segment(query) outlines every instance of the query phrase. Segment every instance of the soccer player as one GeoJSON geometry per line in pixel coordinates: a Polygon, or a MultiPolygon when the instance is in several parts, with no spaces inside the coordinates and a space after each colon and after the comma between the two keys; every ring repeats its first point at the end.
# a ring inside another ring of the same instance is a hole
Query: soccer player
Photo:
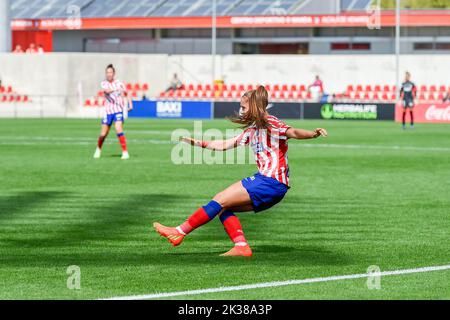
{"type": "Polygon", "coordinates": [[[403,106],[403,112],[402,119],[403,129],[406,129],[406,118],[407,110],[409,110],[410,116],[410,124],[411,128],[414,128],[414,116],[413,112],[414,106],[414,99],[415,101],[417,91],[416,86],[413,82],[410,81],[411,76],[409,72],[406,72],[405,76],[405,80],[402,85],[400,92],[401,97],[403,106]]]}
{"type": "Polygon", "coordinates": [[[124,113],[132,110],[133,106],[131,98],[127,95],[125,85],[120,81],[115,78],[116,71],[113,65],[111,64],[106,67],[106,80],[102,81],[101,88],[105,96],[105,110],[106,114],[102,120],[101,134],[98,140],[98,144],[94,156],[95,159],[100,158],[103,144],[109,133],[111,127],[114,122],[118,139],[122,148],[122,160],[126,160],[130,158],[127,148],[126,138],[123,131],[124,113]]]}
{"type": "Polygon", "coordinates": [[[327,131],[321,128],[311,131],[293,128],[267,113],[268,99],[268,94],[265,88],[261,86],[256,90],[245,93],[241,100],[240,115],[231,120],[243,126],[244,130],[242,134],[228,140],[201,141],[189,138],[182,138],[181,140],[194,146],[220,151],[228,150],[240,146],[246,146],[250,145],[254,152],[259,172],[250,177],[237,182],[216,195],[210,202],[196,211],[183,223],[175,228],[167,227],[155,222],[153,226],[160,235],[166,238],[174,246],[178,246],[189,233],[212,220],[218,216],[230,238],[234,243],[234,247],[222,256],[252,256],[252,251],[244,235],[243,229],[238,218],[234,213],[251,211],[260,212],[270,208],[281,201],[289,189],[289,171],[287,154],[288,148],[287,139],[312,139],[327,135],[327,131]]]}

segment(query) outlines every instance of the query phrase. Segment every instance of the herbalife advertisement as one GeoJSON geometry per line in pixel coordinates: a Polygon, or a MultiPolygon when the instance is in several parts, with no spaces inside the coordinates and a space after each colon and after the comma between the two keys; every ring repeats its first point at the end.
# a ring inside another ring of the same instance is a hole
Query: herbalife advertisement
{"type": "Polygon", "coordinates": [[[370,103],[327,103],[323,104],[315,103],[305,103],[303,113],[305,119],[331,119],[354,120],[394,120],[395,116],[395,111],[394,104],[370,103]]]}

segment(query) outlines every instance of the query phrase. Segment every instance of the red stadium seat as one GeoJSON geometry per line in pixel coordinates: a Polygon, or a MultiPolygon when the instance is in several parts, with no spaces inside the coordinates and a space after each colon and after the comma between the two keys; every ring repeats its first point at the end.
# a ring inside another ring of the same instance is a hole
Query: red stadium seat
{"type": "Polygon", "coordinates": [[[312,96],[311,92],[308,91],[308,92],[305,98],[308,99],[312,99],[312,96]]]}
{"type": "Polygon", "coordinates": [[[8,86],[6,90],[7,95],[8,94],[11,94],[13,91],[11,86],[8,86]]]}
{"type": "Polygon", "coordinates": [[[363,89],[362,85],[357,85],[356,90],[358,92],[362,92],[363,90],[363,89]]]}
{"type": "Polygon", "coordinates": [[[390,99],[391,101],[395,101],[397,97],[396,96],[396,92],[393,92],[391,95],[390,99]]]}
{"type": "Polygon", "coordinates": [[[145,82],[142,86],[142,91],[148,91],[149,89],[149,85],[146,83],[145,82]]]}
{"type": "Polygon", "coordinates": [[[126,90],[128,91],[132,91],[133,89],[132,84],[128,83],[126,85],[126,90]]]}
{"type": "Polygon", "coordinates": [[[26,94],[23,98],[23,102],[25,103],[29,102],[29,98],[26,94]]]}
{"type": "Polygon", "coordinates": [[[375,92],[373,95],[372,100],[379,101],[380,99],[378,92],[375,92]]]}
{"type": "Polygon", "coordinates": [[[442,92],[441,91],[438,95],[438,96],[437,100],[440,101],[442,101],[444,98],[444,93],[442,92]]]}
{"type": "Polygon", "coordinates": [[[248,84],[246,88],[247,92],[248,91],[254,90],[254,86],[252,84],[248,84]]]}
{"type": "Polygon", "coordinates": [[[194,90],[201,91],[203,90],[203,88],[202,84],[197,84],[196,89],[194,90]]]}
{"type": "Polygon", "coordinates": [[[87,107],[91,107],[92,106],[90,98],[89,100],[88,98],[85,102],[85,106],[87,107]]]}
{"type": "Polygon", "coordinates": [[[421,85],[420,88],[420,92],[427,92],[428,90],[426,85],[421,85]]]}
{"type": "Polygon", "coordinates": [[[1,102],[6,102],[7,100],[7,96],[3,95],[1,99],[1,102]]]}
{"type": "Polygon", "coordinates": [[[429,91],[432,92],[436,92],[437,90],[436,86],[435,85],[431,85],[429,91]]]}
{"type": "Polygon", "coordinates": [[[237,91],[237,88],[235,84],[232,84],[230,88],[231,91],[237,91]]]}
{"type": "Polygon", "coordinates": [[[370,100],[371,99],[370,96],[369,92],[365,92],[363,99],[366,100],[370,100]]]}
{"type": "Polygon", "coordinates": [[[422,101],[426,101],[427,99],[425,95],[425,92],[423,91],[421,91],[419,95],[419,98],[418,99],[422,101]]]}
{"type": "Polygon", "coordinates": [[[353,92],[354,90],[354,89],[353,85],[348,85],[347,88],[347,92],[353,92]]]}
{"type": "Polygon", "coordinates": [[[242,92],[246,90],[244,85],[242,84],[241,83],[238,87],[238,91],[242,92]]]}
{"type": "Polygon", "coordinates": [[[280,86],[277,84],[273,86],[273,91],[280,91],[280,86]]]}
{"type": "Polygon", "coordinates": [[[366,85],[365,90],[367,92],[372,92],[373,90],[372,91],[372,86],[370,85],[366,85]]]}
{"type": "Polygon", "coordinates": [[[142,89],[139,83],[136,83],[133,88],[134,91],[141,91],[142,89]]]}
{"type": "Polygon", "coordinates": [[[0,86],[0,94],[3,94],[5,91],[5,87],[4,86],[0,86]]]}
{"type": "Polygon", "coordinates": [[[355,93],[353,97],[354,100],[360,100],[361,98],[359,91],[355,92],[355,93]]]}
{"type": "Polygon", "coordinates": [[[272,86],[270,84],[266,84],[265,87],[267,91],[271,91],[272,90],[272,86]]]}
{"type": "Polygon", "coordinates": [[[212,88],[210,84],[206,84],[208,85],[205,85],[204,90],[207,91],[212,91],[212,88]]]}
{"type": "Polygon", "coordinates": [[[390,86],[388,85],[384,85],[383,88],[383,92],[390,92],[391,90],[390,86]]]}
{"type": "Polygon", "coordinates": [[[389,99],[387,93],[383,93],[382,98],[383,101],[388,101],[389,99]]]}
{"type": "Polygon", "coordinates": [[[282,85],[281,90],[282,91],[286,92],[289,91],[288,86],[289,85],[286,84],[282,85]]]}
{"type": "Polygon", "coordinates": [[[381,92],[381,86],[379,85],[375,85],[374,90],[376,92],[381,92]]]}
{"type": "Polygon", "coordinates": [[[445,85],[441,85],[439,88],[439,92],[443,92],[441,93],[446,92],[446,88],[445,85]]]}
{"type": "Polygon", "coordinates": [[[305,85],[300,85],[299,90],[299,91],[303,92],[307,91],[307,89],[305,85]]]}
{"type": "Polygon", "coordinates": [[[293,92],[297,92],[298,90],[297,85],[294,84],[290,86],[290,91],[293,92]]]}

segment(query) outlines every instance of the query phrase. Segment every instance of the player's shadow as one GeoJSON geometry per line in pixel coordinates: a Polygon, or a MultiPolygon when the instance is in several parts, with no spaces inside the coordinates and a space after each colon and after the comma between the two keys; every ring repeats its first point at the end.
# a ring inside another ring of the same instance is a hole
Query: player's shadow
{"type": "MultiPolygon", "coordinates": [[[[102,194],[95,195],[54,193],[30,193],[2,199],[0,219],[22,213],[33,214],[32,206],[40,206],[47,211],[56,210],[61,210],[60,204],[46,208],[54,202],[68,201],[64,208],[66,215],[55,214],[55,220],[50,227],[37,225],[34,231],[26,229],[23,237],[19,229],[16,236],[2,239],[2,244],[13,250],[11,255],[5,254],[2,258],[2,264],[15,266],[56,264],[61,265],[69,265],[75,262],[87,266],[99,266],[104,265],[117,266],[136,265],[161,267],[177,265],[189,266],[206,265],[213,265],[225,267],[230,264],[244,267],[249,266],[274,265],[292,267],[315,265],[345,265],[353,262],[350,256],[323,248],[311,242],[297,245],[262,244],[253,246],[255,257],[248,259],[218,257],[229,249],[231,244],[227,238],[220,223],[216,221],[199,230],[185,241],[181,248],[173,248],[152,229],[151,222],[161,220],[170,224],[183,221],[189,212],[185,205],[192,202],[190,197],[168,194],[141,194],[113,196],[109,197],[102,194]],[[13,248],[18,248],[29,253],[17,257],[13,248]],[[181,208],[179,213],[174,212],[173,208],[181,208]]],[[[266,230],[265,219],[249,216],[252,221],[251,233],[258,235],[258,230],[266,230]]]]}

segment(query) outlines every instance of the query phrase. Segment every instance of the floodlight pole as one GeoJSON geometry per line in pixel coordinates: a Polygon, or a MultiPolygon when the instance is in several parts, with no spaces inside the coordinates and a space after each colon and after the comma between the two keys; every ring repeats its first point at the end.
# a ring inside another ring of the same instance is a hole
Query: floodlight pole
{"type": "Polygon", "coordinates": [[[211,115],[212,119],[214,117],[215,101],[216,94],[215,90],[216,70],[216,66],[217,42],[216,44],[217,38],[217,5],[216,0],[212,0],[212,46],[211,50],[212,66],[212,74],[211,72],[212,80],[212,96],[211,111],[211,115]]]}
{"type": "Polygon", "coordinates": [[[11,52],[11,25],[10,4],[10,0],[0,0],[0,52],[11,52]]]}
{"type": "Polygon", "coordinates": [[[215,80],[215,65],[217,46],[217,15],[216,8],[217,10],[216,1],[218,0],[212,0],[212,53],[211,51],[212,57],[212,80],[213,84],[215,80]]]}
{"type": "Polygon", "coordinates": [[[396,27],[395,44],[396,66],[396,83],[397,87],[396,94],[396,99],[398,102],[400,95],[400,43],[400,1],[402,0],[396,0],[396,27]]]}

